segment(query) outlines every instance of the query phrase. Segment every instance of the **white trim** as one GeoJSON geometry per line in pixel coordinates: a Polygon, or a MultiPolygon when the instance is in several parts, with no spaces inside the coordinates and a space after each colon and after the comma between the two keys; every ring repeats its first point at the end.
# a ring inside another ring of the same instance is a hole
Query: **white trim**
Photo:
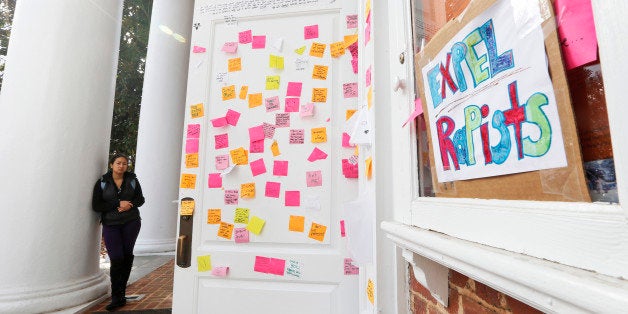
{"type": "Polygon", "coordinates": [[[462,240],[443,234],[394,222],[382,222],[381,227],[391,240],[398,246],[430,259],[449,268],[459,272],[545,312],[552,313],[575,313],[584,312],[607,313],[622,313],[628,308],[628,282],[535,258],[462,240]]]}

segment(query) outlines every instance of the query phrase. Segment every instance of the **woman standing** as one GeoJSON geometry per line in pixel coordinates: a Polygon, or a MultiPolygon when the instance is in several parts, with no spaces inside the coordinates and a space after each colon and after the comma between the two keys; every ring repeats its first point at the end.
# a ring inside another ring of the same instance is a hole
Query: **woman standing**
{"type": "Polygon", "coordinates": [[[101,222],[103,226],[103,237],[111,265],[110,269],[111,289],[111,303],[106,307],[107,311],[112,311],[126,304],[125,293],[134,258],[133,249],[141,227],[141,220],[138,208],[143,205],[145,200],[139,183],[134,173],[127,172],[129,160],[127,156],[119,153],[112,156],[109,163],[111,169],[98,180],[93,189],[92,207],[94,211],[101,213],[101,222]]]}

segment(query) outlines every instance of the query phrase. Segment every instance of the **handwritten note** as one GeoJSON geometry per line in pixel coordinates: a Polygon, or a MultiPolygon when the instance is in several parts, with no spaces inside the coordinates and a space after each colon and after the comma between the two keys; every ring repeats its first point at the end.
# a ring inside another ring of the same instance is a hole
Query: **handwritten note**
{"type": "Polygon", "coordinates": [[[234,231],[234,239],[235,243],[248,243],[250,242],[249,238],[249,231],[244,227],[240,228],[235,228],[234,231]]]}
{"type": "Polygon", "coordinates": [[[251,43],[252,41],[252,31],[250,30],[245,31],[239,32],[239,42],[240,44],[244,44],[251,43]]]}
{"type": "Polygon", "coordinates": [[[192,104],[190,112],[191,114],[191,118],[199,118],[203,116],[204,116],[204,110],[202,102],[197,104],[193,105],[192,104]]]}
{"type": "Polygon", "coordinates": [[[264,140],[261,140],[257,141],[250,141],[250,144],[249,149],[251,153],[263,153],[264,151],[264,140]]]}
{"type": "Polygon", "coordinates": [[[253,94],[249,94],[248,104],[249,108],[253,108],[261,105],[262,103],[262,93],[257,93],[253,94]]]}
{"type": "Polygon", "coordinates": [[[193,189],[195,189],[196,178],[196,174],[187,174],[183,173],[182,175],[181,173],[180,184],[180,188],[193,189]]]}
{"type": "Polygon", "coordinates": [[[240,147],[241,148],[234,149],[230,151],[231,161],[232,159],[233,164],[238,165],[244,165],[248,164],[248,153],[244,148],[240,147]]]}
{"type": "Polygon", "coordinates": [[[327,140],[326,127],[320,127],[318,128],[312,128],[311,131],[311,142],[314,143],[322,143],[327,142],[327,140]]]}
{"type": "Polygon", "coordinates": [[[311,162],[318,160],[326,159],[328,155],[323,151],[316,147],[315,147],[311,153],[307,160],[311,162]]]}
{"type": "Polygon", "coordinates": [[[276,160],[273,163],[273,175],[276,176],[287,176],[288,174],[288,161],[276,160]]]}
{"type": "Polygon", "coordinates": [[[223,127],[228,125],[228,121],[227,121],[226,117],[218,117],[220,118],[211,119],[212,126],[216,128],[223,127]]]}
{"type": "Polygon", "coordinates": [[[358,84],[355,82],[351,83],[347,83],[343,84],[343,90],[344,98],[354,98],[358,97],[358,84]]]}
{"type": "Polygon", "coordinates": [[[262,125],[263,128],[264,138],[272,139],[274,137],[275,129],[276,129],[275,125],[264,122],[262,125]]]}
{"type": "Polygon", "coordinates": [[[314,65],[312,75],[312,79],[325,80],[327,79],[328,67],[329,66],[319,65],[314,65]]]}
{"type": "Polygon", "coordinates": [[[199,163],[198,157],[198,153],[193,153],[195,154],[186,154],[185,157],[185,164],[186,168],[197,168],[199,163]]]}
{"type": "Polygon", "coordinates": [[[266,36],[253,36],[252,39],[252,49],[264,49],[266,44],[266,36]]]}
{"type": "Polygon", "coordinates": [[[285,191],[285,206],[300,206],[300,191],[285,191]]]}
{"type": "Polygon", "coordinates": [[[225,148],[229,146],[229,141],[228,134],[226,133],[222,134],[218,134],[214,136],[215,142],[215,149],[220,149],[225,148]]]}
{"type": "Polygon", "coordinates": [[[305,105],[303,105],[301,106],[300,111],[300,117],[310,117],[314,115],[314,105],[313,103],[309,103],[305,105]]]}
{"type": "Polygon", "coordinates": [[[202,53],[206,52],[206,48],[199,46],[194,45],[193,48],[193,53],[202,53]]]}
{"type": "Polygon", "coordinates": [[[288,226],[289,231],[299,232],[303,232],[304,231],[304,227],[305,217],[303,216],[290,215],[289,222],[289,228],[288,226]]]}
{"type": "Polygon", "coordinates": [[[299,278],[301,277],[301,263],[297,261],[293,260],[289,260],[288,262],[288,266],[286,268],[286,274],[294,277],[299,278]]]}
{"type": "Polygon", "coordinates": [[[344,261],[344,274],[347,275],[359,275],[359,267],[352,264],[352,259],[350,258],[345,258],[344,261]]]}
{"type": "Polygon", "coordinates": [[[210,255],[206,255],[202,256],[197,256],[197,268],[198,272],[203,272],[210,271],[212,268],[210,255]]]}
{"type": "Polygon", "coordinates": [[[258,125],[260,126],[250,127],[249,130],[249,135],[250,141],[256,141],[263,140],[264,138],[264,129],[263,125],[258,125]]]}
{"type": "Polygon", "coordinates": [[[265,164],[263,158],[261,158],[251,162],[250,165],[251,171],[253,176],[256,176],[261,174],[266,173],[266,169],[265,164]]]}
{"type": "Polygon", "coordinates": [[[208,187],[211,188],[221,188],[222,186],[222,178],[220,173],[210,173],[208,176],[208,187]]]}
{"type": "Polygon", "coordinates": [[[260,235],[265,224],[265,220],[261,218],[256,216],[252,216],[247,226],[246,225],[246,229],[253,233],[257,235],[260,235]]]}
{"type": "Polygon", "coordinates": [[[229,167],[229,156],[227,155],[217,155],[215,158],[215,162],[216,170],[223,170],[229,167]]]}
{"type": "Polygon", "coordinates": [[[592,10],[591,0],[558,0],[554,2],[555,11],[557,14],[558,30],[562,49],[565,57],[565,61],[567,69],[572,69],[579,66],[597,60],[597,40],[592,10]]]}
{"type": "Polygon", "coordinates": [[[235,99],[235,85],[232,85],[228,86],[222,87],[222,100],[224,101],[228,100],[235,99]]]}
{"type": "Polygon", "coordinates": [[[188,216],[193,215],[193,214],[195,207],[195,200],[185,199],[181,201],[181,208],[180,215],[184,216],[188,216]]]}
{"type": "Polygon", "coordinates": [[[274,76],[266,76],[266,90],[278,90],[280,86],[280,76],[276,75],[274,76]]]}
{"type": "Polygon", "coordinates": [[[285,98],[285,112],[299,112],[300,104],[300,98],[285,98]]]}
{"type": "Polygon", "coordinates": [[[302,129],[291,129],[289,135],[289,143],[292,144],[304,144],[304,130],[302,129]]]}
{"type": "MultiPolygon", "coordinates": [[[[241,61],[241,58],[231,58],[233,59],[228,59],[228,72],[242,71],[241,61]]],[[[234,96],[235,94],[235,89],[234,91],[234,96]]]]}
{"type": "Polygon", "coordinates": [[[200,124],[188,124],[187,127],[187,132],[186,137],[189,138],[199,138],[200,134],[200,124]]]}
{"type": "Polygon", "coordinates": [[[237,190],[225,190],[224,193],[224,201],[225,205],[237,205],[238,203],[238,199],[239,191],[237,190]]]}
{"type": "Polygon", "coordinates": [[[275,198],[279,198],[280,196],[280,189],[281,183],[279,182],[275,182],[267,181],[265,187],[265,196],[268,197],[275,198]]]}
{"type": "Polygon", "coordinates": [[[235,53],[237,52],[238,44],[237,42],[225,42],[221,50],[227,53],[235,53]]]}
{"type": "Polygon", "coordinates": [[[234,219],[234,223],[238,223],[247,224],[249,223],[249,211],[251,211],[247,208],[236,208],[235,210],[234,219]]]}
{"type": "Polygon", "coordinates": [[[273,97],[267,98],[265,100],[266,112],[268,112],[275,111],[280,109],[280,103],[278,95],[273,97]]]}
{"type": "Polygon", "coordinates": [[[358,24],[358,15],[356,14],[352,14],[354,15],[347,15],[346,18],[346,25],[347,29],[350,29],[357,28],[358,24]]]}
{"type": "Polygon", "coordinates": [[[275,126],[279,128],[288,127],[290,127],[290,114],[288,113],[277,113],[275,116],[275,126]]]}
{"type": "Polygon", "coordinates": [[[317,170],[315,171],[307,171],[306,174],[306,183],[308,187],[311,187],[322,186],[322,175],[321,170],[317,170]]]}
{"type": "Polygon", "coordinates": [[[367,297],[370,303],[373,304],[374,304],[374,299],[375,293],[374,291],[375,287],[374,282],[370,279],[368,279],[366,290],[367,297]]]}
{"type": "Polygon", "coordinates": [[[333,58],[337,58],[345,54],[345,50],[344,41],[339,41],[341,42],[337,42],[330,44],[330,51],[331,55],[333,58]]]}
{"type": "Polygon", "coordinates": [[[323,103],[327,101],[327,88],[313,88],[312,93],[312,102],[317,103],[323,103]]]}
{"type": "Polygon", "coordinates": [[[358,168],[357,164],[351,164],[348,159],[342,159],[342,172],[346,179],[347,178],[358,178],[358,168]]]}
{"type": "Polygon", "coordinates": [[[243,198],[254,198],[256,194],[256,187],[255,182],[251,182],[249,183],[245,183],[241,184],[240,193],[240,197],[243,198]]]}
{"type": "Polygon", "coordinates": [[[311,39],[318,38],[319,36],[319,30],[318,25],[311,25],[309,26],[305,26],[304,29],[304,39],[311,39]]]}
{"type": "Polygon", "coordinates": [[[226,222],[221,221],[220,224],[217,234],[220,237],[231,240],[232,237],[234,225],[226,222]]]}
{"type": "Polygon", "coordinates": [[[271,145],[271,150],[273,154],[274,157],[279,156],[281,154],[279,148],[277,141],[275,139],[271,145]]]}
{"type": "Polygon", "coordinates": [[[207,214],[207,224],[219,224],[221,220],[221,209],[208,209],[207,214]]]}
{"type": "Polygon", "coordinates": [[[248,92],[248,86],[246,85],[242,85],[239,94],[239,98],[243,100],[245,100],[247,96],[248,92]]]}
{"type": "Polygon", "coordinates": [[[310,56],[312,56],[322,58],[324,54],[326,48],[326,44],[319,43],[313,42],[310,48],[310,53],[309,51],[310,56]]]}
{"type": "Polygon", "coordinates": [[[229,109],[228,110],[225,117],[229,125],[236,126],[240,116],[240,113],[236,111],[229,109]]]}
{"type": "Polygon", "coordinates": [[[321,242],[324,240],[325,235],[327,227],[324,225],[318,224],[314,222],[312,222],[310,229],[310,231],[308,237],[321,242]]]}

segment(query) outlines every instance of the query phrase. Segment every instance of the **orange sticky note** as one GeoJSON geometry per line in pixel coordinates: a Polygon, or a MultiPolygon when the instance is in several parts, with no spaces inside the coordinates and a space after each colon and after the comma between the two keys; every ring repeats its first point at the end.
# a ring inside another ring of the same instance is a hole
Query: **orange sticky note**
{"type": "Polygon", "coordinates": [[[207,224],[219,224],[221,221],[221,209],[208,209],[207,214],[207,224]]]}
{"type": "Polygon", "coordinates": [[[317,57],[323,57],[324,51],[325,53],[326,44],[318,43],[314,42],[311,47],[310,50],[309,54],[312,56],[317,57]]]}
{"type": "Polygon", "coordinates": [[[241,198],[254,198],[255,196],[255,183],[253,182],[251,183],[247,183],[241,184],[240,195],[241,198]]]}
{"type": "Polygon", "coordinates": [[[257,93],[255,94],[251,94],[247,95],[249,96],[248,102],[249,108],[253,108],[262,105],[263,100],[262,99],[262,93],[257,93]]]}
{"type": "Polygon", "coordinates": [[[365,161],[366,166],[365,169],[366,175],[368,180],[370,180],[372,176],[372,157],[368,157],[365,161]]]}
{"type": "Polygon", "coordinates": [[[181,203],[181,210],[180,215],[184,216],[188,216],[193,215],[194,210],[195,206],[195,202],[196,201],[187,199],[188,200],[182,200],[181,203]]]}
{"type": "Polygon", "coordinates": [[[233,237],[232,236],[234,225],[229,223],[224,222],[220,222],[220,226],[217,233],[218,236],[226,239],[230,239],[233,237]]]}
{"type": "Polygon", "coordinates": [[[349,120],[357,110],[349,109],[350,110],[346,110],[346,120],[349,120]]]}
{"type": "Polygon", "coordinates": [[[198,118],[204,116],[204,112],[203,103],[197,103],[199,104],[192,105],[190,111],[192,119],[193,118],[198,118]]]}
{"type": "Polygon", "coordinates": [[[327,79],[328,67],[329,66],[319,65],[314,65],[312,74],[312,78],[314,79],[325,80],[327,79]]]}
{"type": "Polygon", "coordinates": [[[236,165],[244,165],[248,164],[248,153],[244,148],[240,147],[241,148],[234,149],[230,151],[230,155],[232,160],[232,163],[236,165]]]}
{"type": "Polygon", "coordinates": [[[226,100],[235,99],[235,85],[229,85],[231,86],[226,86],[222,88],[222,100],[224,101],[226,100]]]}
{"type": "Polygon", "coordinates": [[[233,59],[228,59],[228,72],[241,71],[241,58],[231,58],[233,59]]]}
{"type": "Polygon", "coordinates": [[[368,279],[368,281],[366,289],[367,297],[371,304],[374,304],[374,288],[375,290],[374,282],[370,279],[368,279]]]}
{"type": "Polygon", "coordinates": [[[265,220],[256,216],[252,216],[249,221],[248,226],[247,224],[246,229],[252,232],[257,235],[259,235],[260,234],[265,223],[265,220]]]}
{"type": "Polygon", "coordinates": [[[185,158],[185,162],[186,168],[197,168],[198,166],[198,153],[195,153],[191,154],[186,154],[185,158]]]}
{"type": "Polygon", "coordinates": [[[326,129],[325,127],[321,127],[317,128],[312,128],[311,131],[311,142],[314,143],[322,143],[327,142],[327,138],[326,129]]]}
{"type": "Polygon", "coordinates": [[[312,102],[318,102],[318,103],[322,102],[326,102],[327,98],[327,88],[313,88],[312,93],[312,102]]]}
{"type": "Polygon", "coordinates": [[[348,47],[354,43],[357,42],[358,38],[358,36],[357,34],[355,35],[348,35],[344,36],[344,46],[347,47],[348,47]]]}
{"type": "Polygon", "coordinates": [[[239,98],[243,100],[246,99],[248,92],[248,86],[245,85],[241,87],[239,95],[239,98]]]}
{"type": "Polygon", "coordinates": [[[277,141],[275,139],[271,145],[271,150],[273,154],[274,158],[275,157],[281,154],[280,153],[277,141]]]}
{"type": "Polygon", "coordinates": [[[308,237],[321,242],[324,240],[325,235],[327,227],[323,225],[322,225],[312,222],[310,230],[308,237]]]}
{"type": "Polygon", "coordinates": [[[181,174],[180,187],[181,188],[194,189],[195,187],[196,178],[196,174],[181,174]]]}
{"type": "Polygon", "coordinates": [[[290,215],[289,224],[289,231],[302,232],[304,231],[304,225],[305,217],[303,216],[298,216],[290,215]]]}
{"type": "Polygon", "coordinates": [[[367,99],[368,109],[372,109],[371,108],[373,104],[373,89],[372,87],[373,86],[369,87],[367,94],[367,99]]]}
{"type": "Polygon", "coordinates": [[[344,41],[339,41],[341,42],[337,42],[330,44],[331,55],[334,59],[335,58],[342,56],[345,52],[345,45],[344,41]]]}

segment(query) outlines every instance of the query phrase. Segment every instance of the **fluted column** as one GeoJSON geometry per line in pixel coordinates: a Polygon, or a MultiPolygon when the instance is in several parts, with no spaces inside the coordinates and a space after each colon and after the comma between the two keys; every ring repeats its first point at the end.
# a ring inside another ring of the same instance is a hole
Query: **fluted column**
{"type": "Polygon", "coordinates": [[[180,165],[180,155],[185,105],[189,52],[194,0],[154,0],[153,5],[146,62],[142,101],[141,105],[135,170],[141,182],[146,202],[141,208],[142,226],[135,248],[135,253],[144,253],[174,251],[175,246],[178,188],[180,165]]]}
{"type": "Polygon", "coordinates": [[[109,144],[123,0],[81,0],[33,1],[17,1],[0,99],[0,164],[3,168],[0,183],[0,208],[3,214],[0,223],[0,313],[38,313],[71,308],[91,301],[107,293],[109,279],[99,268],[100,227],[98,215],[91,210],[92,186],[105,169],[109,144]]]}

